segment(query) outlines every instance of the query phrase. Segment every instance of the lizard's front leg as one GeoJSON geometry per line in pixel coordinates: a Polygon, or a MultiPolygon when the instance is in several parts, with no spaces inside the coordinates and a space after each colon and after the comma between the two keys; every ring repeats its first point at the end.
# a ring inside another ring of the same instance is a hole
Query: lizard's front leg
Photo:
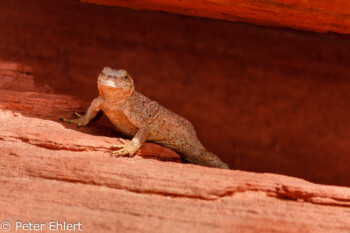
{"type": "Polygon", "coordinates": [[[79,117],[80,118],[74,119],[72,119],[60,118],[61,121],[68,123],[75,124],[78,126],[84,126],[88,124],[97,114],[101,109],[100,106],[100,100],[99,98],[95,98],[90,105],[87,111],[84,115],[81,115],[75,112],[74,113],[75,115],[79,117]]]}
{"type": "Polygon", "coordinates": [[[121,148],[117,150],[112,152],[112,155],[116,154],[117,156],[126,155],[133,156],[136,152],[143,144],[147,139],[149,132],[149,127],[147,126],[142,126],[130,142],[128,142],[122,139],[120,140],[122,144],[120,145],[112,145],[111,149],[116,148],[121,148]]]}

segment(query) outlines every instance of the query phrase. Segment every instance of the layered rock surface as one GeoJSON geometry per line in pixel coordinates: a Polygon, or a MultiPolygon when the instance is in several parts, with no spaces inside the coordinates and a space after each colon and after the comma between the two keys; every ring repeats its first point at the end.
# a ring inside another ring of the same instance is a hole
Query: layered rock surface
{"type": "Polygon", "coordinates": [[[132,1],[118,0],[80,0],[86,2],[114,6],[129,7],[135,9],[139,9],[154,10],[175,13],[194,16],[208,17],[212,18],[247,22],[262,25],[279,26],[283,26],[320,32],[327,32],[329,31],[350,34],[350,2],[347,0],[329,1],[325,0],[301,0],[297,1],[293,0],[272,0],[267,1],[245,0],[231,1],[233,0],[189,0],[185,1],[179,0],[136,0],[132,1]]]}
{"type": "Polygon", "coordinates": [[[84,128],[79,128],[59,122],[58,117],[70,117],[73,110],[83,111],[88,104],[70,96],[55,94],[48,86],[38,86],[34,84],[31,68],[20,64],[0,62],[0,221],[7,220],[14,225],[17,220],[47,223],[51,221],[81,222],[85,232],[271,232],[350,232],[350,188],[314,184],[300,179],[274,174],[262,174],[231,170],[222,170],[181,163],[178,155],[170,150],[154,144],[147,144],[132,158],[114,158],[109,156],[111,144],[117,144],[120,135],[106,125],[95,122],[84,128]]]}

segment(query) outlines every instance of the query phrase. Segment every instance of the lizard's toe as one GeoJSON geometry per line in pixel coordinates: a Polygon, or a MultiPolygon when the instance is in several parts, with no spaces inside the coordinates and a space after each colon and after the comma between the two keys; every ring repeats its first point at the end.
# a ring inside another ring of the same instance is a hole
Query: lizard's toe
{"type": "Polygon", "coordinates": [[[109,148],[114,149],[118,148],[122,148],[125,146],[123,145],[113,145],[109,148]]]}
{"type": "Polygon", "coordinates": [[[81,118],[84,116],[75,111],[73,111],[73,114],[78,117],[81,118]]]}
{"type": "Polygon", "coordinates": [[[122,144],[126,145],[124,144],[128,144],[129,143],[125,140],[121,138],[119,140],[122,144]]]}
{"type": "Polygon", "coordinates": [[[123,155],[119,154],[119,152],[117,151],[112,151],[110,154],[111,157],[115,157],[118,158],[123,155]]]}

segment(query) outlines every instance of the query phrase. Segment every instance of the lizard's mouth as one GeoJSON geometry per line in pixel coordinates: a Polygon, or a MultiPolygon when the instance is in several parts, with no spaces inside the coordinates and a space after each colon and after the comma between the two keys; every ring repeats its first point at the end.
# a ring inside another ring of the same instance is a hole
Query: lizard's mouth
{"type": "Polygon", "coordinates": [[[109,81],[111,82],[105,81],[99,81],[99,84],[104,86],[115,87],[117,86],[114,84],[114,82],[109,81]]]}
{"type": "Polygon", "coordinates": [[[113,87],[117,87],[116,86],[113,80],[107,79],[109,78],[104,78],[102,75],[102,77],[100,76],[98,80],[98,84],[105,86],[113,87]]]}
{"type": "Polygon", "coordinates": [[[124,83],[116,84],[115,81],[107,78],[100,77],[98,80],[98,84],[102,86],[112,87],[117,88],[129,88],[133,85],[131,84],[124,83]]]}

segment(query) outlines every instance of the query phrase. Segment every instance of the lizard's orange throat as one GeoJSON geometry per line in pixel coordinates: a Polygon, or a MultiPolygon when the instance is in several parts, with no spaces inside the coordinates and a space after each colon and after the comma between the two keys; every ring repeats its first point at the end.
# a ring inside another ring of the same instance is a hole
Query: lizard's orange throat
{"type": "Polygon", "coordinates": [[[99,94],[109,99],[126,99],[130,97],[134,92],[135,89],[134,86],[118,86],[104,85],[104,84],[99,82],[98,85],[99,94]]]}

